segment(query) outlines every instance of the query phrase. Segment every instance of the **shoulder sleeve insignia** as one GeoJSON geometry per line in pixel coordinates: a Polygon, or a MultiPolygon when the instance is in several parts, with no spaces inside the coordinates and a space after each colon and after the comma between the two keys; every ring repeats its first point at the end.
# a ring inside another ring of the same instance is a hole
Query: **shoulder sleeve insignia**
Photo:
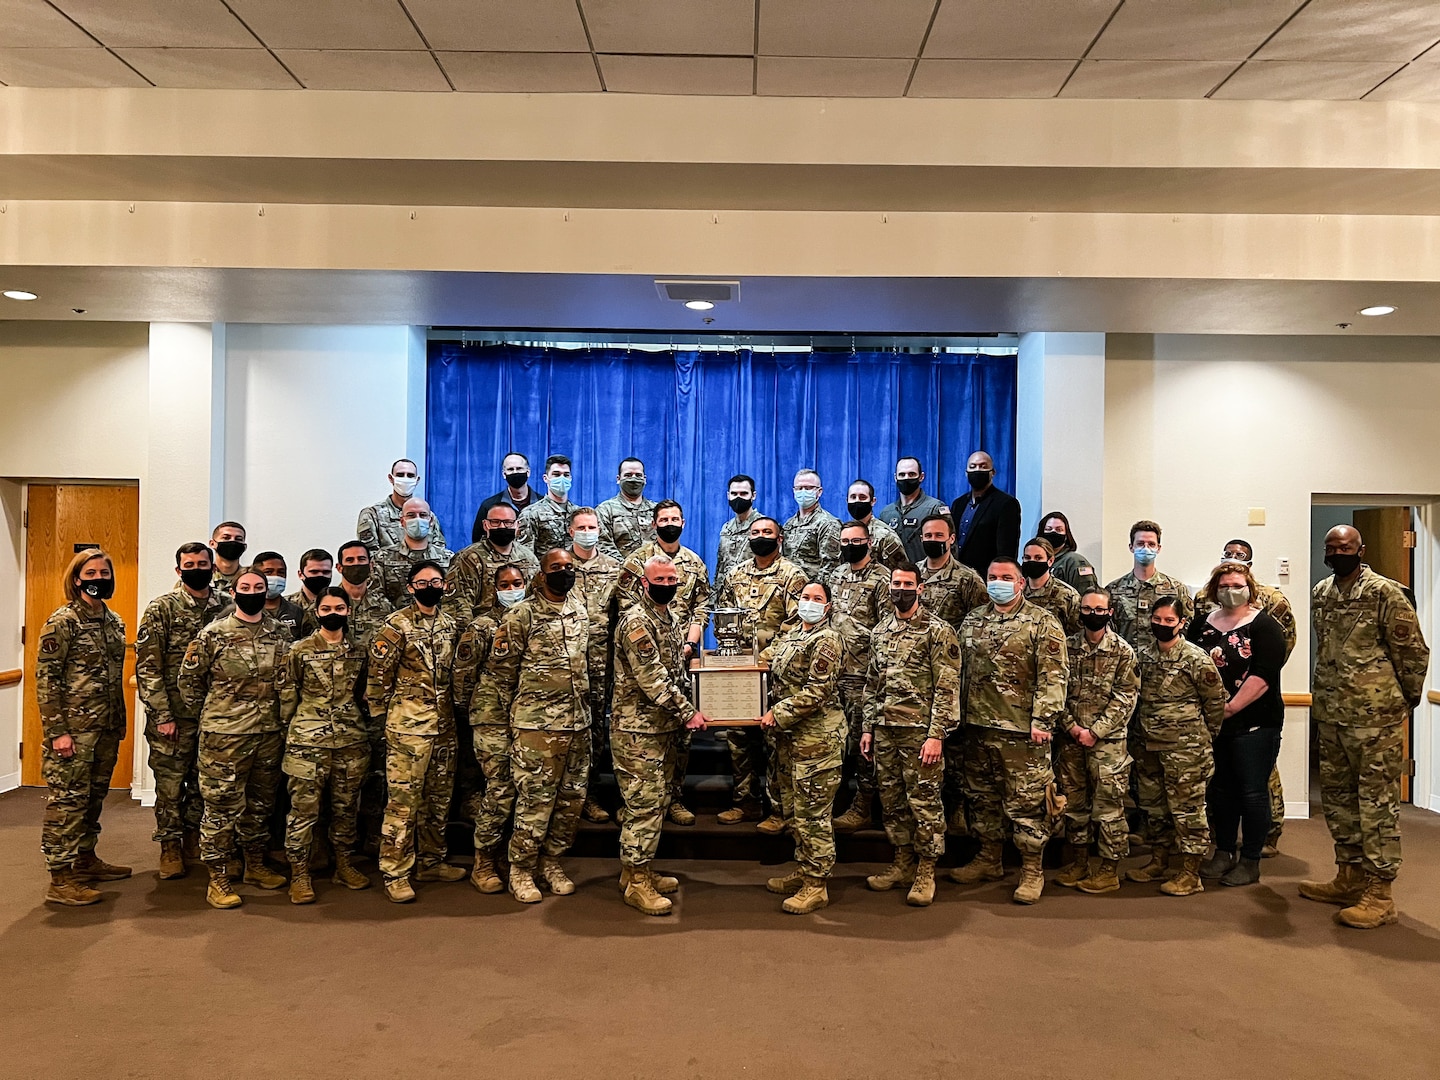
{"type": "Polygon", "coordinates": [[[507,657],[509,652],[509,643],[506,628],[502,625],[495,633],[491,648],[491,656],[498,658],[507,657]]]}
{"type": "Polygon", "coordinates": [[[1061,642],[1052,638],[1047,642],[1047,650],[1052,656],[1059,655],[1062,649],[1061,642]]]}
{"type": "Polygon", "coordinates": [[[1079,568],[1078,573],[1081,576],[1094,576],[1095,574],[1093,567],[1087,566],[1083,566],[1079,568]]]}
{"type": "Polygon", "coordinates": [[[961,650],[958,641],[952,641],[948,646],[948,655],[951,660],[959,660],[961,655],[961,650]]]}
{"type": "Polygon", "coordinates": [[[457,650],[456,655],[456,659],[461,662],[467,662],[472,658],[474,650],[472,642],[468,635],[461,640],[457,650]]]}
{"type": "Polygon", "coordinates": [[[59,652],[59,643],[54,636],[50,634],[46,634],[42,639],[40,645],[40,652],[47,655],[59,652]]]}

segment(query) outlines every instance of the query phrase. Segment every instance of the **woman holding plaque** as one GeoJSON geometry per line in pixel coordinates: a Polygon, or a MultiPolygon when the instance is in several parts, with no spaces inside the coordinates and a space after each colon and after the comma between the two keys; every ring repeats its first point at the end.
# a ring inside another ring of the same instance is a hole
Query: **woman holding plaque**
{"type": "Polygon", "coordinates": [[[831,813],[841,776],[847,728],[838,688],[844,646],[839,631],[831,625],[829,586],[813,581],[803,588],[798,603],[800,626],[782,635],[761,654],[770,667],[771,708],[761,719],[762,727],[775,729],[781,787],[797,848],[798,869],[767,881],[767,890],[788,897],[781,906],[786,913],[805,914],[828,905],[827,881],[836,859],[831,813]]]}

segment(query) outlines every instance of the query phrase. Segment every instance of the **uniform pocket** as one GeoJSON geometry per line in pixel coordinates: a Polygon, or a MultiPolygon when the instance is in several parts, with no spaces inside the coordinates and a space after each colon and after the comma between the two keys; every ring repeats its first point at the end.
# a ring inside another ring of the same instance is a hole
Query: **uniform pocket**
{"type": "Polygon", "coordinates": [[[285,775],[307,780],[317,779],[318,771],[317,763],[296,754],[287,752],[284,756],[281,767],[285,775]]]}

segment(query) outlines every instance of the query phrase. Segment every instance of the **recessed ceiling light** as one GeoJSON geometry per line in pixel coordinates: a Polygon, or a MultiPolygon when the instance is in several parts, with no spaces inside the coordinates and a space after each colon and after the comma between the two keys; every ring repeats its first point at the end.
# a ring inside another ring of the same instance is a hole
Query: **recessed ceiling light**
{"type": "Polygon", "coordinates": [[[1359,314],[1366,316],[1383,316],[1391,314],[1396,311],[1396,307],[1392,305],[1374,305],[1365,307],[1359,310],[1359,314]]]}
{"type": "Polygon", "coordinates": [[[32,301],[38,299],[38,294],[30,291],[15,289],[17,290],[4,290],[3,296],[10,299],[20,301],[32,301]]]}
{"type": "Polygon", "coordinates": [[[685,304],[686,308],[696,311],[707,311],[712,309],[716,306],[712,301],[696,299],[687,301],[685,304]]]}

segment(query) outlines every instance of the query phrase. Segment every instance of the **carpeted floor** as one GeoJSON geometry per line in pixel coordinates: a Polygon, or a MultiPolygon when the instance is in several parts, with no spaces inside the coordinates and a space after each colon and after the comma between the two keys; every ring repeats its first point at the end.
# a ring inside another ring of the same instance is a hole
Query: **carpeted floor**
{"type": "Polygon", "coordinates": [[[1440,1075],[1435,1028],[1440,1014],[1440,817],[1407,811],[1400,925],[1364,933],[1334,926],[1331,908],[1298,899],[1294,883],[1330,869],[1330,846],[1322,821],[1292,822],[1262,885],[1177,899],[1136,884],[1101,898],[1052,887],[1033,909],[1010,903],[1013,881],[966,890],[945,882],[932,909],[908,909],[899,893],[869,893],[861,865],[841,865],[829,909],[810,917],[786,917],[762,884],[769,869],[746,863],[667,864],[684,882],[675,915],[648,919],[621,904],[610,861],[572,860],[579,893],[525,909],[506,896],[481,896],[467,884],[425,886],[415,905],[391,906],[378,888],[356,895],[325,882],[310,908],[244,886],[244,908],[220,913],[204,905],[200,872],[180,882],[158,882],[150,813],[117,792],[108,805],[101,854],[138,866],[134,879],[105,886],[106,902],[83,910],[43,906],[44,877],[37,843],[44,793],[25,789],[0,798],[0,964],[9,998],[0,1009],[0,1076],[29,1078],[272,1077],[784,1077],[1039,1077],[1433,1078],[1440,1075]]]}

